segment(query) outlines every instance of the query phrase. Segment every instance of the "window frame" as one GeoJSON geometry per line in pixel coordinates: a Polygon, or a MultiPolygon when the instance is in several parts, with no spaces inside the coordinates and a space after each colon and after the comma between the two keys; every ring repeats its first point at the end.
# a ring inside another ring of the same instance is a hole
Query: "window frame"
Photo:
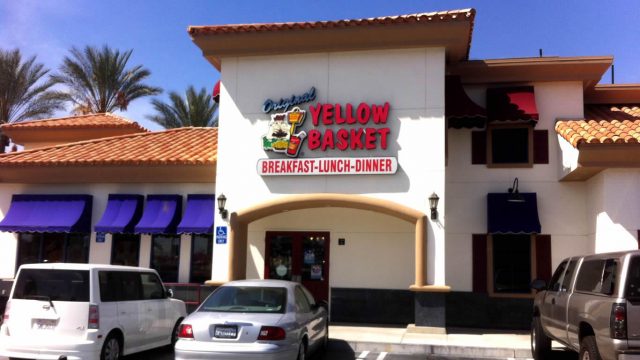
{"type": "MultiPolygon", "coordinates": [[[[22,236],[24,234],[32,235],[36,239],[38,248],[37,263],[43,263],[44,247],[46,234],[58,234],[56,233],[34,233],[18,232],[17,235],[16,258],[15,265],[16,272],[21,264],[28,264],[21,262],[22,254],[21,248],[22,236]]],[[[75,237],[82,238],[84,255],[83,263],[89,263],[91,238],[90,234],[84,233],[64,233],[63,247],[62,252],[63,262],[67,264],[70,253],[69,250],[70,238],[75,237]]]]}
{"type": "MultiPolygon", "coordinates": [[[[494,282],[493,239],[493,234],[487,234],[487,278],[486,276],[487,284],[487,293],[490,297],[503,298],[522,298],[527,299],[535,297],[536,292],[532,289],[527,293],[512,293],[494,292],[494,282]]],[[[534,280],[537,276],[536,240],[537,236],[536,234],[530,234],[530,267],[531,277],[530,282],[534,280]]]]}
{"type": "MultiPolygon", "coordinates": [[[[112,233],[111,236],[111,249],[110,264],[115,266],[114,262],[116,253],[115,254],[116,247],[115,249],[116,237],[118,236],[137,237],[137,251],[136,255],[137,261],[135,265],[127,265],[130,266],[136,266],[136,267],[140,265],[140,254],[141,240],[141,236],[138,234],[113,233],[112,233]]],[[[118,241],[124,240],[127,241],[131,241],[128,237],[127,239],[118,239],[118,241]]],[[[119,265],[121,264],[116,264],[119,265]]]]}
{"type": "Polygon", "coordinates": [[[507,124],[488,124],[486,128],[486,134],[487,138],[486,145],[486,165],[490,168],[532,168],[534,164],[534,128],[532,124],[526,123],[509,123],[507,124]],[[514,129],[521,129],[524,128],[528,130],[527,139],[528,137],[528,162],[516,163],[494,163],[493,158],[493,130],[514,129]]]}
{"type": "Polygon", "coordinates": [[[203,238],[207,237],[207,250],[210,256],[209,259],[209,273],[211,274],[213,267],[213,234],[192,234],[191,237],[190,263],[189,272],[189,283],[200,283],[194,281],[193,277],[194,269],[194,265],[196,265],[193,260],[194,258],[194,253],[196,248],[195,241],[197,237],[203,238]]]}
{"type": "Polygon", "coordinates": [[[151,247],[150,256],[149,267],[155,270],[159,274],[160,278],[163,283],[175,283],[179,282],[180,276],[180,263],[181,251],[182,245],[181,236],[177,234],[152,234],[151,239],[151,247]],[[178,260],[176,264],[176,277],[175,281],[171,281],[162,278],[162,272],[155,267],[154,260],[155,252],[154,242],[157,237],[171,237],[173,241],[177,239],[178,245],[177,256],[178,260]]]}

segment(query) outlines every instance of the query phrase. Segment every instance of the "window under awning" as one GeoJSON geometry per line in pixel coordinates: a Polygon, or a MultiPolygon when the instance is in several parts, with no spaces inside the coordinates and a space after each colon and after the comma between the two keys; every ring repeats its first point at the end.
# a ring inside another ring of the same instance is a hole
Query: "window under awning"
{"type": "Polygon", "coordinates": [[[507,193],[489,193],[487,196],[487,222],[489,234],[537,234],[541,233],[541,225],[539,219],[537,205],[537,197],[536,193],[519,193],[517,200],[514,198],[515,194],[507,193]]]}
{"type": "Polygon", "coordinates": [[[147,203],[140,221],[135,227],[135,233],[162,234],[177,234],[177,223],[178,225],[182,211],[182,195],[147,195],[147,203]]]}
{"type": "Polygon", "coordinates": [[[487,90],[487,113],[489,122],[514,121],[538,123],[539,115],[536,104],[534,89],[532,86],[522,86],[524,87],[492,88],[487,90]]]}
{"type": "Polygon", "coordinates": [[[29,194],[17,194],[12,196],[12,200],[8,213],[0,223],[0,231],[15,232],[42,232],[91,233],[92,195],[81,195],[67,194],[63,195],[29,194]]]}
{"type": "Polygon", "coordinates": [[[134,226],[140,221],[142,214],[144,196],[132,194],[109,194],[107,206],[100,220],[95,226],[95,232],[112,233],[134,233],[134,226]]]}
{"type": "Polygon", "coordinates": [[[211,194],[190,194],[187,198],[187,202],[185,212],[182,220],[178,226],[178,233],[211,234],[213,233],[214,214],[214,207],[215,195],[211,194]]]}

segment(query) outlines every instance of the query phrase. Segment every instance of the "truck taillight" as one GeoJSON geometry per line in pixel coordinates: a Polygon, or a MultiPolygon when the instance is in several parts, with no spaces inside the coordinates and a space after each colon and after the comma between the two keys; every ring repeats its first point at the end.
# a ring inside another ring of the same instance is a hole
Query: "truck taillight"
{"type": "Polygon", "coordinates": [[[610,325],[611,337],[613,339],[627,339],[627,319],[626,304],[622,303],[616,303],[612,305],[610,325]]]}
{"type": "Polygon", "coordinates": [[[10,307],[11,303],[10,301],[6,303],[6,305],[5,310],[3,316],[3,322],[7,322],[5,321],[9,320],[10,312],[10,307]]]}
{"type": "Polygon", "coordinates": [[[98,305],[91,304],[89,305],[88,320],[88,329],[99,329],[99,309],[98,305]]]}

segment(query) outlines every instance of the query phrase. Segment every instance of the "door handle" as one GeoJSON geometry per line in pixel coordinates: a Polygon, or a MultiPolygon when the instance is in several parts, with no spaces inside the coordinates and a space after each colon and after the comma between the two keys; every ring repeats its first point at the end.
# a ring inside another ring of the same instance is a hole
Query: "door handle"
{"type": "Polygon", "coordinates": [[[551,302],[552,305],[555,305],[556,304],[556,300],[554,297],[551,302]]]}

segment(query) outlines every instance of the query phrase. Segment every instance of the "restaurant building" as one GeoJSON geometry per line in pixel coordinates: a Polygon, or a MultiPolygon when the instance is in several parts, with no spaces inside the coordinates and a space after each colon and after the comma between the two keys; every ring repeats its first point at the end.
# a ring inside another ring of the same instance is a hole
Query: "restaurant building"
{"type": "MultiPolygon", "coordinates": [[[[214,286],[233,279],[266,278],[302,281],[318,299],[329,301],[332,322],[412,324],[437,331],[458,326],[524,328],[530,323],[532,278],[550,279],[552,268],[567,256],[637,248],[640,217],[640,85],[597,85],[614,59],[608,56],[469,60],[475,13],[474,9],[357,20],[189,27],[189,34],[209,62],[221,72],[219,129],[179,129],[156,133],[128,127],[129,133],[22,151],[0,156],[0,230],[4,248],[0,276],[11,279],[26,247],[38,248],[38,261],[43,261],[49,245],[68,255],[78,253],[69,246],[85,249],[87,262],[112,262],[117,248],[138,244],[138,265],[160,268],[164,281],[203,281],[192,277],[199,242],[210,267],[207,283],[214,286]],[[82,224],[38,229],[38,224],[52,220],[44,214],[58,213],[52,206],[27,228],[18,228],[26,202],[56,201],[84,203],[82,224]],[[157,260],[169,247],[174,260],[157,260]],[[78,231],[81,226],[82,248],[73,238],[78,231]],[[165,261],[175,267],[163,274],[165,261]]],[[[29,143],[20,139],[20,123],[2,127],[17,143],[29,143]]]]}

